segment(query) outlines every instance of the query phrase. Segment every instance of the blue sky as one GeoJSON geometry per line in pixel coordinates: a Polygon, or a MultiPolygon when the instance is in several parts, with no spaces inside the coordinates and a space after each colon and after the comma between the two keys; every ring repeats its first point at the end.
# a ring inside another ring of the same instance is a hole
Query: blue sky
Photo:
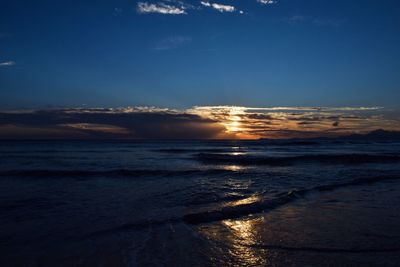
{"type": "Polygon", "coordinates": [[[398,108],[400,96],[400,2],[393,0],[338,0],[334,1],[316,0],[278,0],[274,2],[251,0],[182,1],[168,0],[118,1],[51,1],[47,0],[31,1],[13,0],[0,3],[0,109],[63,107],[96,107],[149,106],[187,108],[196,105],[285,106],[381,106],[398,108]]]}

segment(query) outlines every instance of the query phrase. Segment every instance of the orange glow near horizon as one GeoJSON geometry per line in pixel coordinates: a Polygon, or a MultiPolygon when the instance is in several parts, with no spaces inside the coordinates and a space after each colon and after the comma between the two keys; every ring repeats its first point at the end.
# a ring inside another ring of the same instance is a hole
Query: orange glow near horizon
{"type": "Polygon", "coordinates": [[[274,139],[279,138],[302,138],[326,136],[327,137],[332,137],[357,133],[366,133],[377,129],[394,130],[400,130],[400,122],[395,119],[389,119],[377,114],[382,110],[377,107],[368,108],[364,107],[356,108],[345,107],[333,108],[293,107],[281,107],[259,108],[232,106],[202,106],[190,109],[189,112],[200,116],[204,118],[211,119],[222,125],[225,129],[225,135],[230,139],[251,139],[270,138],[274,139]]]}
{"type": "Polygon", "coordinates": [[[151,107],[105,108],[78,108],[39,110],[24,110],[10,111],[1,113],[8,123],[0,126],[0,138],[96,138],[175,139],[258,139],[262,138],[273,139],[327,137],[335,137],[352,134],[364,134],[379,129],[390,131],[400,131],[400,112],[376,107],[369,108],[365,107],[354,108],[346,107],[331,108],[317,107],[263,107],[219,106],[197,106],[192,108],[180,110],[174,109],[151,107]],[[31,122],[42,122],[37,125],[31,122]]]}

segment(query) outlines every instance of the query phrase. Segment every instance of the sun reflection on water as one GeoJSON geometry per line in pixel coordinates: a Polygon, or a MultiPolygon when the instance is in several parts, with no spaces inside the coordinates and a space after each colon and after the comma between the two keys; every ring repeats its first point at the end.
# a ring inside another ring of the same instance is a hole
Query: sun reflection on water
{"type": "Polygon", "coordinates": [[[232,153],[228,153],[228,155],[235,156],[245,155],[248,153],[244,152],[230,152],[232,153]]]}
{"type": "Polygon", "coordinates": [[[221,223],[224,225],[231,231],[232,231],[239,237],[243,240],[246,241],[250,241],[252,238],[253,233],[252,232],[252,222],[249,220],[226,220],[221,223]]]}
{"type": "Polygon", "coordinates": [[[265,266],[268,262],[267,252],[254,248],[253,245],[257,244],[259,237],[258,228],[263,222],[263,218],[253,218],[249,219],[226,220],[214,225],[210,225],[201,229],[201,233],[211,240],[216,240],[220,243],[223,244],[229,257],[230,264],[223,263],[230,266],[265,266]]]}
{"type": "MultiPolygon", "coordinates": [[[[264,222],[264,217],[251,217],[253,218],[235,219],[230,219],[200,227],[200,232],[209,240],[215,241],[223,246],[224,253],[229,258],[230,264],[224,262],[223,264],[228,266],[264,266],[269,262],[267,257],[268,251],[257,249],[254,245],[260,242],[260,226],[262,226],[264,222]]],[[[246,205],[250,205],[254,203],[259,202],[261,197],[257,195],[254,195],[247,198],[227,203],[225,207],[232,207],[246,205]]]]}
{"type": "Polygon", "coordinates": [[[233,207],[235,206],[246,205],[258,202],[261,200],[261,197],[257,195],[254,195],[247,198],[235,201],[229,203],[228,206],[232,206],[233,207]]]}
{"type": "Polygon", "coordinates": [[[229,171],[234,171],[234,172],[243,170],[244,168],[242,166],[236,165],[225,165],[224,164],[223,169],[229,171]]]}

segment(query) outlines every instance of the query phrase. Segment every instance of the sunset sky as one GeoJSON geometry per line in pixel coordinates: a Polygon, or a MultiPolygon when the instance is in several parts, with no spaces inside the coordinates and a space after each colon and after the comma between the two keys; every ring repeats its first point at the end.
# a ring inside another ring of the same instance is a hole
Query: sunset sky
{"type": "Polygon", "coordinates": [[[400,68],[400,2],[396,0],[338,0],[334,1],[314,0],[222,0],[208,1],[180,0],[52,1],[48,0],[30,1],[15,0],[0,2],[0,138],[21,137],[63,138],[110,137],[137,138],[247,138],[335,135],[380,129],[399,130],[400,68]]]}
{"type": "Polygon", "coordinates": [[[111,139],[115,138],[128,139],[235,139],[286,138],[336,137],[356,133],[366,133],[378,129],[394,131],[400,130],[400,122],[397,111],[384,109],[379,107],[364,107],[356,108],[352,107],[332,108],[292,107],[254,108],[233,106],[202,106],[183,110],[148,107],[108,108],[85,108],[7,111],[0,112],[0,139],[111,139]]]}

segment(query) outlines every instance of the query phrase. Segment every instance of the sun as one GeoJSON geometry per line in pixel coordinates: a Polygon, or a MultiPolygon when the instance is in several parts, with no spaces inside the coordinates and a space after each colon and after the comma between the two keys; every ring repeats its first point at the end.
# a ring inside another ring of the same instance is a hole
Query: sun
{"type": "Polygon", "coordinates": [[[225,124],[228,132],[237,132],[241,131],[241,118],[238,116],[230,116],[225,124]]]}
{"type": "Polygon", "coordinates": [[[248,108],[239,106],[197,106],[190,110],[191,112],[204,118],[208,118],[213,120],[217,122],[226,129],[224,132],[228,138],[235,139],[259,139],[259,136],[250,132],[249,131],[249,124],[252,120],[246,119],[247,113],[248,108]]]}

